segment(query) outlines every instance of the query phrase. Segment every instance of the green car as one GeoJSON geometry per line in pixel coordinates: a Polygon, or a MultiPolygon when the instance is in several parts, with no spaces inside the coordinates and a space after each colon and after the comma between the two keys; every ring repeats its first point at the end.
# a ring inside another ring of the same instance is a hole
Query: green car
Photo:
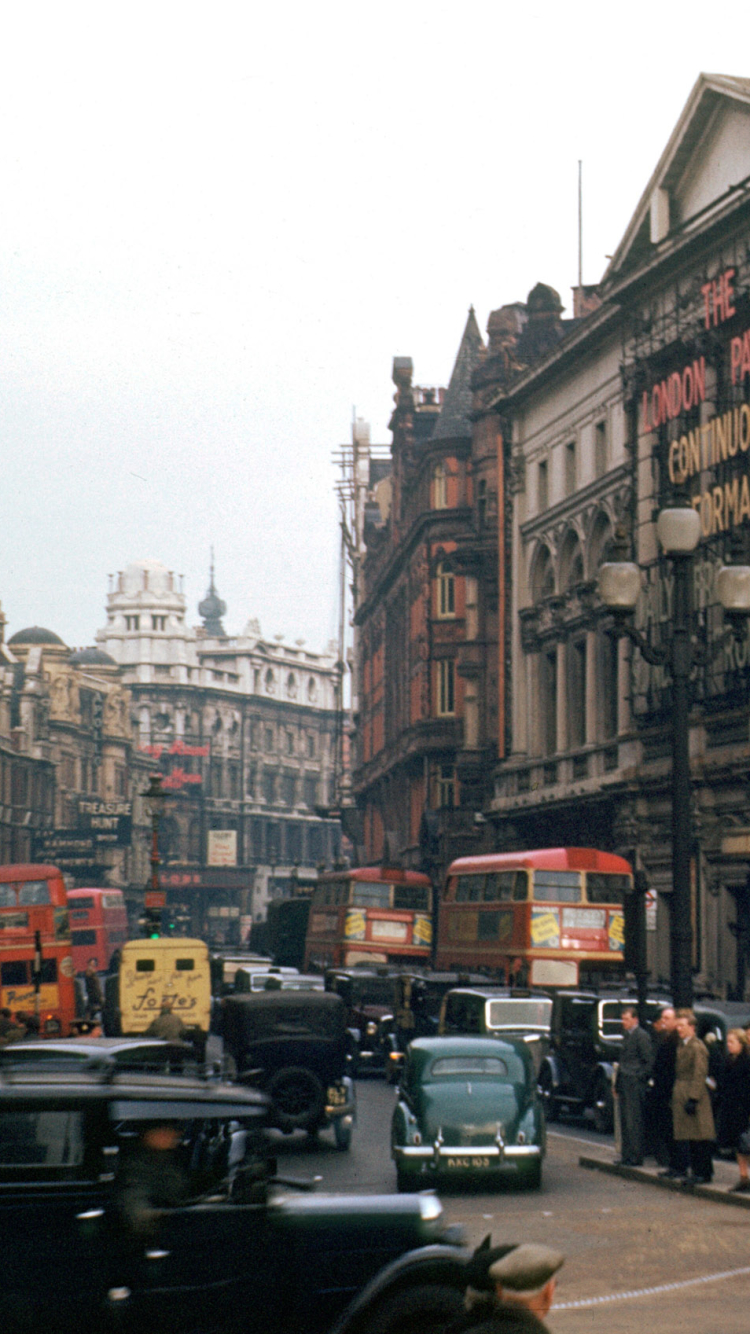
{"type": "Polygon", "coordinates": [[[538,1188],[546,1145],[545,1117],[538,1097],[532,1059],[523,1041],[462,1037],[419,1038],[410,1044],[400,1082],[398,1102],[392,1118],[391,1144],[399,1191],[419,1190],[432,1184],[437,1176],[482,1176],[507,1170],[513,1173],[521,1184],[538,1188]]]}

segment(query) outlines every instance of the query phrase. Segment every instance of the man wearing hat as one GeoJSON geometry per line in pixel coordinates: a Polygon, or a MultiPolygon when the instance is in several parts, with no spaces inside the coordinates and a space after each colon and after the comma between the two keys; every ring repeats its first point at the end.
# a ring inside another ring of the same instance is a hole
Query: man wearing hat
{"type": "Polygon", "coordinates": [[[449,1334],[497,1334],[501,1330],[506,1334],[548,1334],[543,1319],[551,1308],[556,1283],[555,1275],[564,1262],[564,1256],[552,1248],[537,1244],[528,1244],[490,1248],[488,1237],[474,1254],[467,1271],[468,1283],[465,1299],[467,1312],[449,1327],[449,1334]]]}

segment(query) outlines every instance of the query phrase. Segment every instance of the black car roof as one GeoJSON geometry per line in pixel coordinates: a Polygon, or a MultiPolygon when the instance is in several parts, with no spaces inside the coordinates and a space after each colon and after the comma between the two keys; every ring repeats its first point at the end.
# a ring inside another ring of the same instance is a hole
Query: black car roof
{"type": "Polygon", "coordinates": [[[265,1117],[268,1100],[264,1095],[254,1090],[180,1077],[140,1075],[108,1071],[104,1076],[85,1071],[72,1073],[48,1073],[38,1069],[0,1071],[0,1114],[21,1104],[26,1108],[37,1105],[42,1109],[58,1107],[109,1105],[111,1119],[127,1121],[216,1119],[257,1120],[265,1117]]]}
{"type": "Polygon", "coordinates": [[[189,1044],[144,1036],[140,1037],[110,1037],[30,1040],[25,1042],[11,1043],[0,1052],[0,1060],[11,1059],[16,1052],[37,1054],[43,1058],[51,1053],[82,1053],[93,1056],[107,1056],[136,1049],[160,1049],[165,1052],[178,1051],[188,1054],[193,1050],[189,1044]]]}

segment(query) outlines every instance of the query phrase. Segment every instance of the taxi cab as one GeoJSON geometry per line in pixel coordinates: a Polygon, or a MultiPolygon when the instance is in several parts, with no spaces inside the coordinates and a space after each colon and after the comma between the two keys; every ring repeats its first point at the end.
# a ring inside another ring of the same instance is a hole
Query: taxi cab
{"type": "Polygon", "coordinates": [[[67,1334],[75,1330],[201,1334],[275,1334],[297,1329],[322,1334],[334,1325],[353,1334],[396,1334],[389,1317],[395,1292],[433,1282],[451,1307],[459,1308],[465,1253],[449,1240],[435,1196],[333,1196],[300,1193],[280,1178],[262,1150],[268,1099],[254,1090],[191,1078],[122,1073],[113,1065],[93,1071],[59,1071],[40,1066],[0,1071],[0,1223],[3,1239],[3,1277],[0,1286],[0,1328],[11,1334],[67,1334]],[[147,1231],[140,1232],[122,1206],[124,1190],[148,1130],[166,1125],[180,1138],[171,1148],[187,1189],[176,1205],[157,1209],[147,1231]]]}

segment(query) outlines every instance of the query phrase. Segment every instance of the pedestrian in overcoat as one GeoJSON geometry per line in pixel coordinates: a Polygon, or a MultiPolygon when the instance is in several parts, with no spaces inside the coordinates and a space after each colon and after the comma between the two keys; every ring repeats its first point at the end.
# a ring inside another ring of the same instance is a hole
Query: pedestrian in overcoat
{"type": "Polygon", "coordinates": [[[720,1147],[734,1150],[740,1174],[738,1182],[731,1187],[731,1191],[750,1192],[750,1182],[748,1170],[747,1136],[750,1124],[750,1053],[744,1029],[734,1028],[727,1033],[725,1063],[719,1079],[719,1108],[717,1124],[717,1141],[720,1147]]]}
{"type": "Polygon", "coordinates": [[[620,1102],[622,1148],[621,1165],[638,1166],[643,1164],[645,1124],[644,1116],[647,1083],[652,1067],[652,1044],[647,1034],[640,1028],[636,1008],[627,1005],[622,1012],[623,1038],[616,1079],[615,1090],[620,1102]]]}
{"type": "Polygon", "coordinates": [[[675,1149],[681,1156],[681,1172],[686,1177],[691,1170],[693,1180],[697,1183],[706,1183],[712,1179],[712,1147],[715,1136],[714,1122],[709,1092],[706,1082],[708,1071],[708,1053],[704,1044],[696,1035],[696,1020],[692,1009],[678,1009],[676,1026],[679,1040],[675,1064],[675,1081],[672,1097],[675,1149]]]}

